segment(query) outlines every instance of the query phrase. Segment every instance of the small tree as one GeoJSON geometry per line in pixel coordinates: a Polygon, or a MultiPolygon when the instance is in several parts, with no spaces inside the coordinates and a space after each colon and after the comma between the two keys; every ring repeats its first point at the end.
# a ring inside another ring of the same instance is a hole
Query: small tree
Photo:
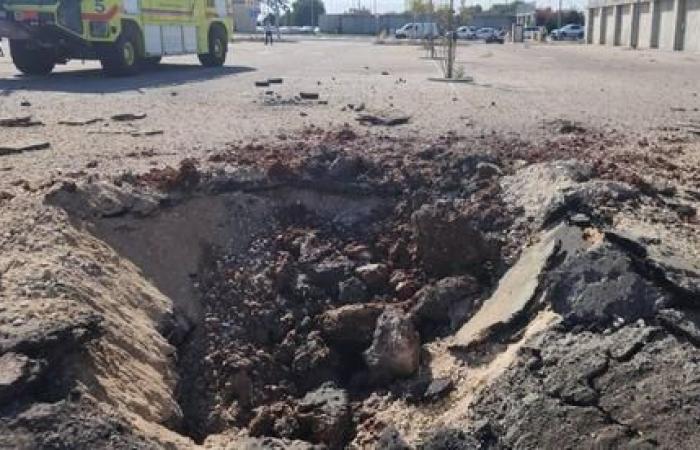
{"type": "Polygon", "coordinates": [[[450,20],[450,10],[448,5],[440,5],[435,12],[435,17],[436,21],[443,29],[447,30],[449,26],[450,20]]]}
{"type": "Polygon", "coordinates": [[[457,18],[460,25],[464,25],[468,24],[472,21],[474,16],[482,12],[482,8],[479,4],[472,6],[466,6],[466,0],[461,0],[461,4],[459,9],[457,18]]]}
{"type": "Polygon", "coordinates": [[[408,8],[410,12],[419,15],[431,13],[433,12],[432,3],[428,0],[409,0],[409,4],[408,8]]]}
{"type": "Polygon", "coordinates": [[[295,0],[291,7],[291,16],[292,24],[299,26],[305,26],[309,25],[314,26],[318,24],[318,17],[325,13],[325,6],[321,0],[295,0]]]}
{"type": "Polygon", "coordinates": [[[365,7],[352,7],[347,10],[347,14],[354,15],[368,16],[372,16],[373,14],[371,10],[365,7]]]}

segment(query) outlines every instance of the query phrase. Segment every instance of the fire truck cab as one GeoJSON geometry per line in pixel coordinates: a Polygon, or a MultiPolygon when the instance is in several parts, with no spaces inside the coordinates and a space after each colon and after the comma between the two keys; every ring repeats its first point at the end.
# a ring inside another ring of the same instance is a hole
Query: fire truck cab
{"type": "Polygon", "coordinates": [[[0,0],[0,37],[9,38],[11,56],[17,69],[26,74],[43,75],[50,73],[57,64],[73,59],[99,60],[107,73],[113,75],[134,75],[146,65],[158,63],[164,55],[197,54],[203,66],[220,66],[224,64],[233,27],[231,0],[0,0]]]}

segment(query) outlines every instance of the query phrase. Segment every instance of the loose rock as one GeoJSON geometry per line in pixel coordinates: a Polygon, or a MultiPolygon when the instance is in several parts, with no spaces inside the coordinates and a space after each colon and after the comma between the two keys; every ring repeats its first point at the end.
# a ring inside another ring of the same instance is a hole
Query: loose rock
{"type": "Polygon", "coordinates": [[[398,378],[410,376],[417,370],[419,364],[420,350],[420,337],[411,320],[398,309],[390,308],[385,310],[378,319],[371,346],[364,354],[365,360],[370,370],[372,378],[377,382],[386,382],[398,378]]]}

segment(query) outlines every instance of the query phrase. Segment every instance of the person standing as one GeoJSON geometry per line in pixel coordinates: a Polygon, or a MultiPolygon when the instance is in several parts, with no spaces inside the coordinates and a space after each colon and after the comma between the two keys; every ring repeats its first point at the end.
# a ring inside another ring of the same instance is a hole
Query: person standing
{"type": "Polygon", "coordinates": [[[265,31],[265,45],[268,45],[268,41],[270,46],[273,44],[273,34],[272,26],[269,20],[265,22],[264,33],[265,31]]]}

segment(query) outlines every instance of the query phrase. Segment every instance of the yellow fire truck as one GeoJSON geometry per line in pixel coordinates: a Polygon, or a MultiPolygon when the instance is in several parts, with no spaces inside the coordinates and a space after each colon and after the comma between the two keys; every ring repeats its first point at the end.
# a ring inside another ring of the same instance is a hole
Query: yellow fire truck
{"type": "Polygon", "coordinates": [[[146,65],[157,64],[165,55],[197,54],[203,66],[222,66],[226,58],[228,43],[233,27],[231,0],[0,0],[0,37],[9,38],[11,56],[17,69],[26,74],[41,75],[50,73],[57,63],[64,63],[71,59],[92,59],[101,61],[103,69],[110,75],[130,75],[136,73],[146,65]]]}

